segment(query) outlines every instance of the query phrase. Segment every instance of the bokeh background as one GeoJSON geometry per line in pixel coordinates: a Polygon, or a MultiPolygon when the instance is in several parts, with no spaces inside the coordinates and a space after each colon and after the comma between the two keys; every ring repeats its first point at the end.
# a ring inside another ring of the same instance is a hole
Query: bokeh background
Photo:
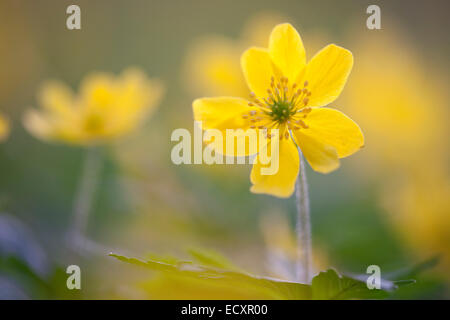
{"type": "Polygon", "coordinates": [[[349,159],[342,159],[340,170],[324,176],[307,168],[310,187],[314,251],[317,269],[332,266],[343,272],[364,273],[368,265],[377,264],[386,273],[408,267],[436,256],[440,257],[436,266],[418,275],[416,284],[401,288],[392,298],[448,298],[450,294],[450,198],[448,125],[449,1],[233,1],[105,1],[33,1],[1,0],[0,5],[0,113],[9,119],[10,133],[0,145],[0,298],[177,298],[176,285],[142,286],[141,281],[152,281],[152,275],[107,257],[109,251],[136,256],[156,255],[184,257],[189,247],[206,248],[220,252],[251,273],[287,277],[282,266],[273,262],[275,252],[292,252],[292,236],[295,217],[295,200],[249,193],[250,166],[173,165],[170,158],[172,131],[177,128],[193,129],[192,100],[202,96],[247,94],[239,68],[239,55],[248,45],[265,45],[270,31],[277,22],[291,22],[303,37],[308,59],[324,45],[335,43],[353,51],[355,64],[344,92],[332,105],[350,116],[361,126],[366,138],[366,147],[349,159]],[[72,208],[86,152],[85,148],[39,141],[23,128],[22,120],[24,109],[37,106],[36,94],[41,82],[58,78],[76,89],[84,76],[94,71],[120,72],[130,66],[137,67],[165,84],[166,92],[156,111],[141,128],[127,136],[101,148],[103,163],[100,184],[95,196],[87,233],[89,238],[100,244],[101,250],[80,255],[70,251],[64,243],[72,220],[72,208]],[[82,272],[82,291],[67,291],[65,268],[71,264],[80,265],[82,272]],[[66,8],[74,3],[81,7],[82,30],[69,31],[66,27],[66,8]],[[381,6],[382,30],[368,30],[366,9],[371,3],[381,6]]]}

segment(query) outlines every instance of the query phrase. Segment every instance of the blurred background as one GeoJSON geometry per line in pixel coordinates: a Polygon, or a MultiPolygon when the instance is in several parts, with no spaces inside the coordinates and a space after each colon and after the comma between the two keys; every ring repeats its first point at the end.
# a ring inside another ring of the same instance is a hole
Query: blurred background
{"type": "Polygon", "coordinates": [[[331,105],[357,121],[366,136],[365,148],[348,159],[343,159],[339,170],[325,176],[307,168],[310,189],[314,252],[317,271],[332,266],[343,272],[364,273],[369,265],[379,265],[383,273],[405,268],[436,256],[440,257],[437,265],[418,276],[416,284],[399,289],[392,298],[450,298],[450,197],[448,129],[449,7],[448,1],[238,1],[105,1],[35,1],[1,0],[0,5],[0,113],[9,123],[0,145],[0,298],[92,298],[179,298],[169,285],[143,287],[140,282],[152,280],[152,274],[138,271],[107,256],[110,251],[141,257],[151,254],[186,258],[186,250],[193,247],[218,251],[250,273],[288,278],[283,267],[273,261],[278,251],[288,258],[292,250],[295,215],[295,198],[283,199],[249,193],[250,165],[174,165],[170,159],[172,131],[177,128],[193,129],[192,102],[196,97],[220,95],[247,96],[239,64],[240,53],[251,45],[266,46],[270,31],[276,23],[291,22],[301,34],[309,60],[324,45],[335,43],[353,51],[355,63],[347,85],[339,99],[331,105]],[[71,252],[64,243],[73,218],[73,203],[81,175],[86,148],[38,140],[23,128],[22,117],[26,109],[37,106],[37,89],[47,79],[62,80],[75,90],[84,77],[95,70],[118,74],[131,65],[164,82],[166,91],[156,110],[143,126],[124,137],[101,147],[102,170],[88,223],[87,236],[99,246],[96,251],[83,254],[71,252]],[[67,291],[65,268],[72,264],[80,265],[82,272],[82,290],[67,291]],[[81,7],[81,30],[68,30],[66,8],[74,3],[81,7]],[[366,9],[372,3],[381,7],[381,30],[368,30],[366,9]]]}

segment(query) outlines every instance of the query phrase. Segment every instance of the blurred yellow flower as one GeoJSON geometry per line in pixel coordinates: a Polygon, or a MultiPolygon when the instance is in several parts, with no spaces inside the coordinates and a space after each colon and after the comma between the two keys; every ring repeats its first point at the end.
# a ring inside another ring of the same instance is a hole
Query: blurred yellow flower
{"type": "MultiPolygon", "coordinates": [[[[344,86],[353,64],[353,56],[349,51],[333,44],[326,47],[318,53],[306,64],[306,57],[301,38],[295,29],[289,24],[280,24],[275,27],[270,36],[268,49],[253,47],[244,52],[241,58],[241,64],[246,81],[251,91],[250,95],[251,99],[225,97],[196,99],[193,104],[194,118],[198,121],[203,121],[203,129],[218,129],[225,133],[227,129],[245,129],[266,130],[278,129],[280,133],[279,146],[279,171],[273,175],[262,175],[260,169],[265,166],[256,157],[250,178],[253,185],[251,191],[255,193],[265,193],[280,197],[288,197],[293,193],[299,169],[299,156],[296,145],[298,145],[313,169],[325,174],[338,168],[340,158],[347,157],[360,149],[364,143],[362,132],[356,123],[339,111],[327,108],[318,108],[332,102],[338,97],[344,86]]],[[[262,145],[270,149],[272,133],[268,133],[262,145]]]]}
{"type": "Polygon", "coordinates": [[[9,126],[9,122],[5,117],[0,114],[0,141],[3,141],[8,137],[10,128],[9,126]]]}
{"type": "Polygon", "coordinates": [[[24,117],[24,125],[31,133],[40,139],[80,145],[93,145],[107,142],[124,135],[130,132],[141,124],[150,113],[154,110],[162,95],[163,87],[158,81],[148,79],[144,73],[137,69],[127,69],[119,76],[103,73],[95,73],[86,77],[81,84],[79,93],[75,95],[67,86],[60,82],[48,82],[44,84],[38,95],[41,110],[28,110],[24,117]]]}
{"type": "Polygon", "coordinates": [[[442,156],[448,149],[442,145],[442,138],[447,136],[447,122],[448,116],[444,108],[446,99],[442,93],[446,92],[446,88],[442,88],[441,81],[435,81],[429,69],[422,69],[421,59],[414,56],[414,50],[401,41],[401,37],[394,35],[393,31],[390,36],[380,34],[375,40],[366,36],[356,37],[354,52],[358,55],[358,62],[353,71],[352,77],[342,98],[345,111],[351,112],[353,118],[365,128],[365,137],[370,147],[360,156],[365,157],[371,169],[363,168],[366,173],[372,173],[376,176],[382,171],[400,173],[415,167],[419,170],[423,170],[423,160],[430,161],[434,158],[442,156]]]}
{"type": "Polygon", "coordinates": [[[434,255],[440,255],[441,260],[438,266],[443,272],[445,276],[449,279],[448,271],[450,267],[450,183],[447,175],[444,171],[432,169],[425,173],[413,175],[408,182],[387,189],[383,195],[385,206],[390,215],[390,217],[399,233],[412,252],[417,256],[424,259],[429,258],[434,255]]]}
{"type": "Polygon", "coordinates": [[[228,95],[238,95],[246,90],[245,82],[240,69],[239,62],[239,58],[241,50],[241,46],[229,39],[216,36],[207,36],[197,40],[188,52],[184,78],[189,79],[187,83],[189,90],[195,93],[206,92],[211,95],[227,94],[228,95]]]}
{"type": "Polygon", "coordinates": [[[430,63],[426,68],[411,46],[403,41],[400,35],[392,31],[389,35],[379,34],[376,40],[364,36],[356,37],[355,51],[358,55],[358,62],[343,98],[343,103],[348,111],[364,126],[366,138],[370,147],[361,155],[366,161],[361,170],[364,175],[369,174],[381,180],[381,197],[383,204],[387,210],[389,219],[411,251],[420,257],[427,258],[435,254],[443,254],[442,268],[448,270],[450,262],[450,188],[448,170],[448,144],[444,140],[448,135],[448,115],[446,89],[438,72],[433,72],[430,63]]]}
{"type": "Polygon", "coordinates": [[[195,94],[205,94],[209,96],[222,95],[242,96],[248,93],[246,83],[241,71],[239,60],[242,51],[250,45],[264,46],[267,41],[267,35],[275,25],[287,19],[276,13],[270,12],[260,12],[251,17],[244,27],[240,39],[235,40],[216,35],[209,35],[201,38],[194,42],[188,50],[183,75],[183,80],[190,91],[195,94]],[[189,78],[189,82],[184,80],[189,78]]]}
{"type": "Polygon", "coordinates": [[[287,17],[278,12],[272,11],[260,11],[249,18],[244,25],[242,32],[240,42],[247,47],[251,45],[264,47],[267,43],[267,36],[272,30],[274,25],[277,25],[289,20],[287,17]]]}

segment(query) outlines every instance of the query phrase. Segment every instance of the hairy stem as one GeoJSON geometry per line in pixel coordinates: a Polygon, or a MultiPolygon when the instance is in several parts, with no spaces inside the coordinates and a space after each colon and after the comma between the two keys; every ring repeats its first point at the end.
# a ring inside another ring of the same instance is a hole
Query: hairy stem
{"type": "Polygon", "coordinates": [[[296,183],[297,218],[297,223],[296,230],[298,242],[298,255],[296,273],[296,280],[302,283],[311,283],[312,277],[312,259],[311,236],[310,211],[308,189],[304,161],[301,151],[299,147],[299,157],[300,165],[299,174],[296,183]]]}

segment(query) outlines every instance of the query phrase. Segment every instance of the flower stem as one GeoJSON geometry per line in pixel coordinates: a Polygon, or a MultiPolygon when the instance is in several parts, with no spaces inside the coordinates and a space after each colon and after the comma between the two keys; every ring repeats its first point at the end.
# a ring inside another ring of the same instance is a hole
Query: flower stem
{"type": "Polygon", "coordinates": [[[304,160],[300,148],[298,148],[300,165],[299,174],[296,183],[297,218],[297,223],[296,230],[298,242],[298,254],[296,271],[296,277],[298,282],[307,284],[311,283],[312,277],[312,257],[311,236],[310,213],[308,188],[304,163],[304,160]]]}
{"type": "Polygon", "coordinates": [[[80,180],[73,207],[73,212],[72,233],[71,233],[73,244],[76,248],[80,244],[85,237],[89,214],[91,210],[93,198],[99,181],[102,164],[100,152],[97,148],[91,147],[86,152],[82,172],[81,180],[80,180]]]}

